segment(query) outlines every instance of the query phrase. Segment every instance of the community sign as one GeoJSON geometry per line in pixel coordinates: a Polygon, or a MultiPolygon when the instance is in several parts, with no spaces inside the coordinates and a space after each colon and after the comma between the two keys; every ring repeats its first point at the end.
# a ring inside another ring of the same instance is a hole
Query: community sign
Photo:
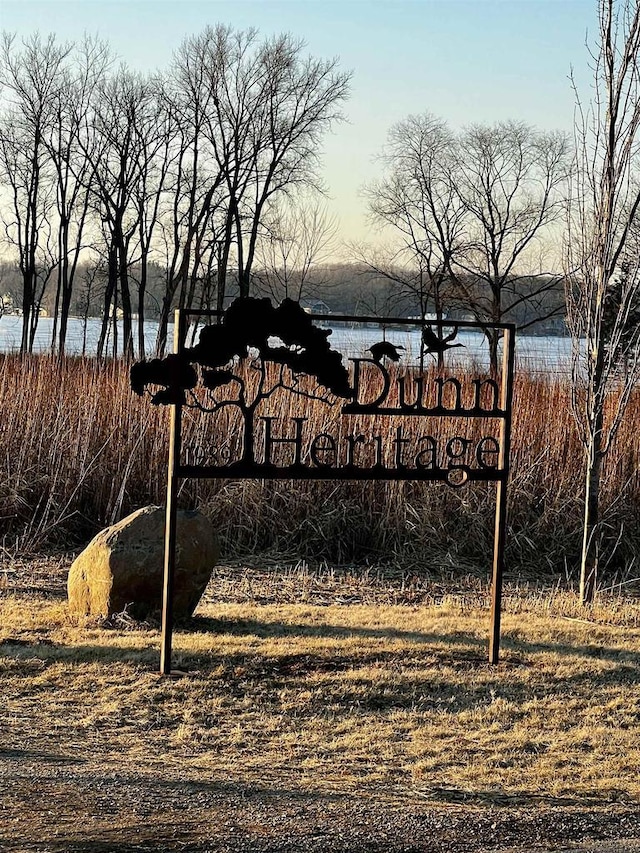
{"type": "Polygon", "coordinates": [[[500,602],[504,556],[515,329],[511,324],[483,324],[461,321],[316,315],[308,314],[297,301],[286,299],[275,307],[269,299],[245,298],[235,300],[225,312],[177,310],[174,333],[174,352],[162,359],[138,362],[131,367],[131,385],[136,394],[150,393],[152,404],[172,406],[167,503],[161,672],[171,672],[172,602],[176,539],[176,509],[178,485],[181,478],[387,480],[439,481],[455,489],[480,480],[497,482],[489,659],[496,664],[499,652],[500,602]],[[502,369],[495,375],[446,366],[452,349],[466,346],[458,339],[461,330],[502,336],[502,369]],[[368,345],[346,355],[331,344],[337,331],[345,342],[349,332],[368,345]]]}

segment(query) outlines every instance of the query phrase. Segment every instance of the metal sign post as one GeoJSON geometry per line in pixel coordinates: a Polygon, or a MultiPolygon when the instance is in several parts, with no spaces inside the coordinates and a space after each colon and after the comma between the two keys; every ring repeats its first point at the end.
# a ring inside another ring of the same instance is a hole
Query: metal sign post
{"type": "Polygon", "coordinates": [[[503,333],[503,354],[501,396],[501,407],[505,414],[500,426],[500,459],[499,466],[503,477],[496,482],[496,505],[494,535],[491,608],[491,624],[489,646],[489,660],[491,664],[497,664],[499,660],[502,590],[505,556],[507,517],[507,485],[509,470],[513,380],[515,356],[515,337],[513,328],[506,328],[503,333]],[[505,382],[503,377],[509,377],[509,381],[505,382]]]}
{"type": "Polygon", "coordinates": [[[176,507],[179,478],[263,479],[408,480],[441,482],[455,488],[474,482],[497,482],[493,562],[489,661],[494,665],[499,659],[501,598],[506,536],[506,509],[514,367],[515,327],[511,324],[480,324],[462,321],[425,322],[414,319],[308,315],[297,303],[287,299],[275,308],[268,299],[238,298],[223,314],[212,311],[176,311],[173,355],[132,366],[131,387],[140,395],[153,386],[152,403],[172,406],[166,514],[162,627],[161,674],[170,675],[176,542],[176,507]],[[385,337],[417,329],[420,333],[420,366],[428,355],[441,358],[449,349],[466,345],[457,338],[460,329],[482,331],[487,328],[502,332],[503,354],[501,376],[471,378],[405,364],[404,346],[385,337]],[[212,447],[207,465],[181,462],[182,417],[184,405],[216,417],[232,412],[238,429],[219,429],[224,446],[212,447]],[[329,345],[330,325],[355,324],[373,338],[366,357],[345,358],[329,345]],[[425,423],[441,418],[497,424],[498,435],[469,431],[444,437],[423,431],[425,423]],[[337,407],[340,427],[333,434],[327,426],[317,433],[307,411],[309,406],[337,407]],[[187,319],[219,321],[201,328],[198,343],[188,349],[185,343],[187,319]],[[306,416],[283,405],[283,394],[306,400],[306,416]]]}
{"type": "MultiPolygon", "coordinates": [[[[177,505],[179,472],[181,451],[182,409],[181,401],[171,404],[170,417],[170,432],[167,485],[165,527],[162,621],[160,668],[161,674],[168,676],[171,672],[172,633],[173,625],[173,588],[174,584],[177,532],[177,505]]],[[[174,328],[174,352],[179,353],[183,345],[185,319],[184,312],[176,309],[174,328]]]]}

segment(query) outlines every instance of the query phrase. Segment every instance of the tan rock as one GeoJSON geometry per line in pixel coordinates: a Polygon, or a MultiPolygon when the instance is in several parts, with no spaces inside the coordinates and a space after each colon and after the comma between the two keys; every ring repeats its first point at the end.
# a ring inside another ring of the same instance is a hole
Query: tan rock
{"type": "MultiPolygon", "coordinates": [[[[126,610],[137,619],[161,611],[163,578],[165,513],[163,508],[150,506],[139,510],[98,534],[72,564],[68,577],[69,612],[76,615],[107,616],[126,610]]],[[[192,615],[207,585],[218,556],[217,542],[211,523],[198,511],[180,511],[178,515],[175,580],[174,585],[174,616],[178,618],[192,615]]]]}

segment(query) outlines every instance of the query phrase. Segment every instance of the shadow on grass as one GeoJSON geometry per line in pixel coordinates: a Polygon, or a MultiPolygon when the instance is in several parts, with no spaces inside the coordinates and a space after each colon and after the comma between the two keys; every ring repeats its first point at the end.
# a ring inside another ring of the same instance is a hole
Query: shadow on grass
{"type": "Polygon", "coordinates": [[[87,760],[84,758],[35,749],[9,748],[0,747],[0,762],[7,760],[21,762],[32,760],[45,764],[58,765],[80,765],[85,764],[87,760]]]}
{"type": "MultiPolygon", "coordinates": [[[[239,636],[255,636],[259,638],[284,637],[288,636],[341,638],[352,637],[391,639],[395,638],[416,643],[427,643],[470,644],[474,646],[485,646],[487,641],[483,638],[463,632],[443,634],[433,632],[409,631],[394,627],[375,628],[335,625],[324,623],[312,624],[246,619],[217,618],[197,615],[176,623],[175,632],[227,634],[239,636]]],[[[538,652],[552,652],[558,654],[591,657],[617,657],[624,652],[595,644],[577,645],[530,642],[520,637],[511,639],[506,632],[502,638],[501,646],[503,650],[538,652]]],[[[487,611],[486,623],[487,635],[489,627],[489,615],[487,611]]]]}
{"type": "MultiPolygon", "coordinates": [[[[351,712],[386,712],[401,709],[452,713],[487,707],[498,697],[521,706],[541,691],[561,697],[580,698],[592,701],[596,692],[640,684],[640,653],[590,645],[573,646],[505,638],[501,665],[493,667],[487,663],[486,641],[468,633],[437,634],[362,627],[349,628],[327,624],[314,625],[246,620],[220,620],[197,617],[182,625],[181,631],[219,633],[261,638],[287,637],[343,639],[400,640],[397,648],[375,644],[356,647],[350,645],[262,652],[259,644],[230,652],[180,649],[180,633],[175,636],[173,668],[187,672],[188,680],[209,681],[208,691],[233,698],[246,698],[255,693],[261,702],[278,704],[280,690],[313,690],[313,699],[301,703],[300,712],[306,715],[317,714],[322,707],[351,712]],[[586,667],[568,676],[557,674],[552,665],[531,676],[532,656],[548,653],[606,660],[609,665],[601,670],[586,667]],[[474,676],[464,681],[467,670],[474,676]]],[[[141,669],[150,675],[158,672],[160,645],[141,648],[93,644],[89,645],[42,644],[35,640],[31,646],[2,643],[0,653],[13,673],[26,677],[54,664],[114,666],[113,677],[127,687],[119,664],[133,667],[131,678],[138,681],[141,669]]],[[[524,716],[525,712],[516,707],[511,714],[524,716]]]]}
{"type": "Polygon", "coordinates": [[[459,632],[448,635],[410,631],[394,628],[380,628],[354,627],[326,624],[285,623],[277,621],[237,619],[219,619],[201,616],[195,616],[176,624],[177,629],[195,633],[221,633],[242,636],[255,636],[261,638],[286,637],[318,637],[339,639],[357,637],[368,639],[398,639],[414,643],[455,642],[476,645],[483,645],[485,641],[465,633],[459,632]]]}
{"type": "MultiPolygon", "coordinates": [[[[425,646],[424,653],[433,656],[435,662],[449,665],[488,664],[486,651],[488,640],[466,632],[455,632],[447,634],[418,632],[392,628],[349,627],[322,623],[315,625],[240,619],[220,619],[196,616],[179,624],[175,632],[226,634],[260,638],[299,637],[341,639],[358,638],[378,640],[398,640],[412,644],[414,648],[388,653],[410,658],[419,653],[415,646],[425,646]]],[[[640,652],[594,644],[579,644],[530,642],[521,638],[512,639],[506,634],[501,641],[501,666],[509,668],[528,665],[528,656],[543,653],[572,657],[605,660],[619,664],[631,672],[637,670],[640,678],[640,652]]],[[[386,654],[382,650],[378,656],[382,657],[386,654]]],[[[489,625],[487,616],[487,634],[489,625]]]]}
{"type": "Polygon", "coordinates": [[[65,663],[71,667],[81,664],[97,664],[101,665],[126,664],[136,667],[152,668],[158,658],[159,651],[154,646],[142,649],[118,646],[94,644],[62,644],[50,642],[45,645],[36,640],[31,643],[24,641],[17,645],[10,641],[0,643],[0,658],[4,658],[6,667],[14,675],[17,668],[23,667],[30,672],[37,672],[51,665],[65,663]]]}
{"type": "MultiPolygon", "coordinates": [[[[194,653],[183,651],[174,652],[185,662],[196,659],[200,668],[209,666],[213,669],[225,662],[229,665],[245,664],[249,660],[269,660],[280,675],[294,675],[305,669],[339,671],[376,662],[384,663],[397,660],[405,664],[425,664],[433,666],[470,667],[484,666],[499,674],[504,667],[511,670],[529,665],[531,655],[548,654],[579,658],[604,660],[619,665],[602,675],[615,678],[616,670],[624,671],[626,683],[637,683],[640,679],[640,652],[594,644],[571,645],[567,643],[531,642],[519,637],[515,639],[503,635],[501,646],[501,661],[497,668],[489,667],[486,651],[488,640],[471,633],[458,631],[447,633],[408,631],[396,628],[376,628],[336,625],[325,623],[313,624],[241,619],[217,619],[209,617],[196,616],[177,623],[174,632],[174,650],[178,645],[180,636],[193,634],[222,635],[262,639],[297,638],[345,640],[352,639],[397,641],[410,647],[399,645],[398,649],[373,647],[369,653],[361,648],[340,650],[336,648],[266,657],[253,645],[247,653],[215,654],[205,651],[194,653]]],[[[160,644],[158,635],[158,643],[144,648],[133,648],[106,644],[64,645],[36,637],[32,640],[9,638],[0,643],[0,655],[17,660],[58,661],[146,664],[156,658],[160,644]]],[[[591,679],[595,676],[589,671],[586,678],[591,679]]],[[[137,636],[136,630],[131,630],[131,637],[137,636]]],[[[119,638],[126,637],[126,633],[118,633],[119,638]]]]}

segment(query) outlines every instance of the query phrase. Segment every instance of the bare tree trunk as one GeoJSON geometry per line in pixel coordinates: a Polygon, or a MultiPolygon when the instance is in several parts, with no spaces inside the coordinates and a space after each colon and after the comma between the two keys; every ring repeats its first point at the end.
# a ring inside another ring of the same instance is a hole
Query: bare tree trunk
{"type": "Polygon", "coordinates": [[[491,377],[495,378],[499,372],[499,357],[498,353],[499,341],[499,334],[497,330],[493,329],[489,330],[485,330],[485,335],[488,339],[489,359],[489,372],[491,377]]]}
{"type": "Polygon", "coordinates": [[[117,277],[117,264],[115,252],[115,248],[111,247],[108,258],[108,266],[107,281],[104,294],[104,305],[101,328],[100,334],[97,347],[97,356],[100,360],[103,356],[106,344],[111,316],[111,304],[115,293],[117,277]]]}
{"type": "Polygon", "coordinates": [[[640,266],[635,232],[640,214],[640,192],[638,188],[638,135],[640,131],[640,78],[637,71],[640,54],[640,9],[636,0],[597,0],[599,31],[595,46],[588,49],[594,75],[589,104],[583,105],[576,89],[576,156],[571,172],[567,250],[567,317],[573,340],[574,357],[573,380],[573,408],[585,451],[584,523],[580,575],[580,596],[582,604],[591,604],[597,591],[599,550],[606,540],[600,505],[600,487],[603,459],[611,447],[640,374],[640,328],[634,317],[640,295],[640,266]],[[629,364],[629,372],[622,377],[619,365],[629,364]],[[582,358],[580,342],[585,339],[586,359],[582,358]]]}
{"type": "Polygon", "coordinates": [[[163,297],[161,306],[160,315],[158,322],[158,330],[156,342],[156,355],[162,357],[166,350],[168,335],[168,327],[172,304],[176,289],[172,287],[168,289],[163,297]]]}
{"type": "Polygon", "coordinates": [[[232,241],[233,218],[231,208],[226,215],[222,249],[220,256],[218,280],[217,310],[222,312],[224,308],[224,300],[226,293],[226,283],[229,257],[232,241]]]}
{"type": "Polygon", "coordinates": [[[122,349],[124,358],[133,359],[132,309],[128,273],[128,241],[123,240],[119,248],[118,278],[120,286],[121,304],[123,319],[123,332],[122,349]]]}
{"type": "Polygon", "coordinates": [[[580,600],[582,604],[591,604],[594,599],[597,585],[599,546],[599,503],[600,481],[603,457],[600,449],[601,439],[601,431],[596,431],[593,440],[586,452],[586,470],[583,541],[581,558],[580,581],[580,600]]]}
{"type": "Polygon", "coordinates": [[[137,309],[138,319],[137,317],[138,358],[142,360],[146,357],[144,328],[145,318],[145,297],[147,286],[148,272],[146,258],[141,269],[141,274],[137,297],[137,309]]]}
{"type": "Polygon", "coordinates": [[[244,421],[243,444],[243,457],[242,461],[250,465],[255,464],[254,445],[254,423],[255,405],[241,407],[244,421]]]}

